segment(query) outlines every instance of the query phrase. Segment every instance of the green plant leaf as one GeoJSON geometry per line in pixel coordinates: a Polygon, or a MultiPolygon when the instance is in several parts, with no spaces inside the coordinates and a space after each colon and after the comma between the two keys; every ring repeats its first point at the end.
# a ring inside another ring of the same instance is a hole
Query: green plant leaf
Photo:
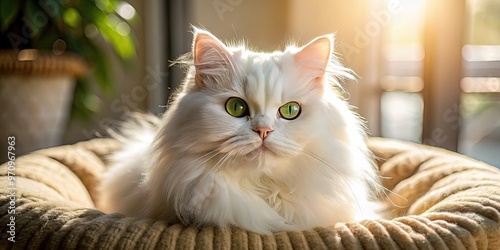
{"type": "Polygon", "coordinates": [[[88,60],[93,62],[93,74],[99,87],[103,92],[104,94],[109,95],[114,89],[114,85],[113,72],[111,69],[111,65],[107,55],[99,46],[93,43],[89,39],[82,48],[84,53],[89,57],[88,60]]]}
{"type": "Polygon", "coordinates": [[[38,35],[42,32],[48,21],[48,17],[46,13],[40,9],[38,5],[35,2],[31,1],[27,1],[26,3],[23,21],[25,25],[29,28],[28,36],[34,40],[38,37],[38,35]]]}
{"type": "Polygon", "coordinates": [[[56,27],[54,26],[48,26],[46,31],[43,36],[39,36],[41,37],[36,41],[33,44],[35,48],[45,50],[52,50],[54,42],[59,38],[56,27]]]}
{"type": "Polygon", "coordinates": [[[1,31],[4,32],[12,23],[15,19],[17,16],[19,12],[19,8],[21,3],[21,1],[12,1],[2,0],[4,1],[0,1],[0,15],[1,31]]]}
{"type": "Polygon", "coordinates": [[[118,32],[115,27],[112,26],[114,23],[110,21],[110,17],[108,16],[102,20],[95,23],[95,24],[103,38],[110,43],[115,51],[121,58],[125,60],[129,60],[135,57],[135,45],[130,35],[123,35],[118,32]]]}
{"type": "Polygon", "coordinates": [[[72,114],[73,114],[78,118],[82,119],[83,120],[87,120],[91,117],[94,112],[94,111],[85,106],[85,101],[86,97],[90,94],[91,91],[90,91],[88,79],[82,78],[78,78],[80,79],[77,79],[75,88],[74,92],[73,101],[71,109],[72,109],[72,114]]]}
{"type": "Polygon", "coordinates": [[[39,1],[39,5],[40,4],[42,9],[44,9],[47,14],[52,21],[52,23],[56,25],[60,30],[63,28],[63,17],[62,19],[63,13],[63,6],[61,5],[61,1],[53,0],[42,0],[44,1],[39,1]]]}
{"type": "Polygon", "coordinates": [[[82,23],[82,18],[79,12],[74,8],[69,8],[63,11],[63,17],[64,23],[73,28],[77,28],[81,27],[82,23]]]}
{"type": "Polygon", "coordinates": [[[95,0],[95,5],[104,12],[109,13],[113,12],[115,9],[117,5],[117,1],[115,0],[95,0]]]}
{"type": "Polygon", "coordinates": [[[51,50],[56,39],[63,39],[66,43],[66,50],[80,55],[86,63],[94,69],[89,75],[79,78],[75,92],[75,99],[73,103],[73,110],[77,116],[89,119],[95,111],[90,104],[92,97],[93,83],[104,93],[108,95],[114,91],[116,84],[108,47],[112,49],[125,65],[134,63],[133,59],[136,55],[136,45],[137,41],[129,24],[140,17],[136,14],[133,19],[127,20],[120,18],[116,12],[116,8],[124,0],[0,0],[0,30],[4,31],[23,29],[23,37],[16,37],[16,41],[22,45],[17,47],[30,47],[51,50]],[[90,33],[85,33],[85,28],[89,24],[95,25],[100,37],[96,40],[94,36],[87,37],[90,33]],[[102,44],[102,37],[107,44],[102,44]]]}
{"type": "Polygon", "coordinates": [[[96,61],[95,69],[94,73],[98,84],[101,89],[103,90],[104,94],[109,95],[114,89],[114,80],[112,76],[112,72],[110,68],[110,62],[104,52],[100,49],[95,48],[95,51],[99,58],[100,59],[96,61]]]}
{"type": "Polygon", "coordinates": [[[86,24],[95,22],[98,18],[100,16],[105,14],[97,7],[95,2],[94,1],[90,1],[86,0],[88,1],[80,1],[80,3],[73,7],[77,8],[80,13],[82,13],[83,22],[86,24]]]}

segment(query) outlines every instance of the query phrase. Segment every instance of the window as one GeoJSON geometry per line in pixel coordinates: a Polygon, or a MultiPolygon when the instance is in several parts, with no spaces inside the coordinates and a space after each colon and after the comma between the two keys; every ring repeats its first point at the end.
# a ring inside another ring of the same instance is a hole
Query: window
{"type": "Polygon", "coordinates": [[[267,1],[263,0],[245,1],[212,1],[190,0],[190,23],[206,27],[224,41],[246,40],[254,47],[265,50],[280,48],[290,40],[301,44],[316,36],[328,33],[336,33],[336,46],[343,63],[361,76],[358,84],[353,83],[346,86],[350,93],[349,102],[358,108],[358,112],[367,119],[371,135],[402,139],[441,147],[460,152],[500,167],[500,85],[500,2],[496,0],[367,0],[346,3],[341,1],[267,1]]]}
{"type": "Polygon", "coordinates": [[[500,2],[493,0],[467,0],[467,18],[466,43],[462,50],[464,65],[464,76],[460,83],[461,91],[461,108],[462,120],[459,144],[459,151],[470,156],[500,167],[500,50],[500,18],[498,14],[500,10],[500,2]]]}
{"type": "Polygon", "coordinates": [[[400,1],[402,7],[400,13],[393,16],[393,20],[385,31],[381,47],[384,68],[379,83],[382,90],[381,99],[381,136],[419,142],[443,147],[457,151],[500,167],[500,99],[500,9],[500,2],[492,0],[434,1],[419,1],[400,1]]]}
{"type": "MultiPolygon", "coordinates": [[[[382,37],[381,50],[383,67],[379,84],[382,89],[382,93],[380,101],[381,127],[381,135],[385,137],[394,138],[417,142],[422,142],[423,106],[423,99],[421,91],[424,89],[424,83],[422,77],[423,71],[424,49],[424,33],[425,1],[421,0],[407,1],[400,1],[398,11],[393,13],[391,20],[382,37]]],[[[391,4],[391,1],[381,1],[387,4],[391,4]]]]}

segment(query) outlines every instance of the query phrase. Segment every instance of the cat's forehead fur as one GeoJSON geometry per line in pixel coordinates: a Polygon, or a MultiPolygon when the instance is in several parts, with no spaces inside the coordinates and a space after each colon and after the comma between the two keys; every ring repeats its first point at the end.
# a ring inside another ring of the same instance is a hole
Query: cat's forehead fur
{"type": "Polygon", "coordinates": [[[264,52],[255,52],[242,45],[232,47],[225,44],[210,33],[202,30],[195,30],[195,36],[193,44],[193,52],[195,71],[200,87],[222,97],[231,94],[244,99],[251,106],[259,104],[262,108],[270,107],[276,108],[290,101],[300,101],[309,97],[314,93],[320,94],[331,85],[339,86],[337,78],[352,78],[351,71],[341,66],[337,59],[333,54],[333,35],[320,36],[301,48],[290,44],[284,51],[264,52]]]}
{"type": "Polygon", "coordinates": [[[308,79],[304,79],[304,75],[293,65],[294,53],[299,49],[294,46],[289,46],[284,51],[264,52],[251,51],[241,47],[233,47],[228,49],[231,53],[233,66],[238,73],[239,77],[233,83],[238,97],[244,98],[250,106],[256,109],[255,112],[263,111],[266,109],[274,109],[288,102],[292,101],[305,102],[312,93],[307,83],[308,79]]]}
{"type": "Polygon", "coordinates": [[[241,76],[238,84],[238,91],[241,97],[245,98],[249,105],[259,108],[274,108],[292,100],[294,98],[299,98],[294,90],[298,87],[289,78],[290,73],[287,68],[286,61],[291,55],[286,52],[277,52],[269,53],[248,51],[239,49],[233,52],[233,61],[241,76]]]}

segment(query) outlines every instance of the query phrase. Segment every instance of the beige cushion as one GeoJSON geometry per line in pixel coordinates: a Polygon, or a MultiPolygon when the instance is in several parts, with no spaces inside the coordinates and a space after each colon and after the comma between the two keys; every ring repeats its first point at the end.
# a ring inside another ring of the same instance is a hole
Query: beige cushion
{"type": "Polygon", "coordinates": [[[7,187],[7,164],[0,165],[0,218],[1,234],[0,248],[38,248],[85,249],[93,248],[116,249],[120,248],[135,249],[153,248],[218,249],[363,249],[500,249],[500,171],[494,167],[448,151],[389,139],[373,138],[369,142],[369,146],[378,159],[383,185],[389,190],[385,199],[387,219],[360,222],[344,223],[302,231],[277,233],[272,236],[264,236],[237,228],[194,227],[168,223],[163,221],[140,220],[116,214],[105,214],[95,209],[93,203],[100,198],[96,187],[107,162],[105,157],[121,146],[113,139],[96,139],[71,145],[41,150],[16,159],[16,243],[8,241],[9,234],[5,234],[6,224],[10,222],[9,207],[9,191],[7,187]]]}

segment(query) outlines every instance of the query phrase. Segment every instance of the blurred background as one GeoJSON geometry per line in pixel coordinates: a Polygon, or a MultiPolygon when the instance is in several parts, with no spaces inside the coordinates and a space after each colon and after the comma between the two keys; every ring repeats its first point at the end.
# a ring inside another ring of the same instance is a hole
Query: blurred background
{"type": "MultiPolygon", "coordinates": [[[[264,51],[282,49],[290,40],[302,45],[317,36],[328,33],[336,33],[336,52],[346,66],[353,69],[360,77],[359,81],[346,83],[350,102],[367,121],[371,135],[394,138],[437,146],[459,152],[500,167],[500,14],[500,0],[355,0],[351,1],[329,0],[300,1],[296,0],[227,0],[147,1],[131,0],[127,2],[106,0],[95,0],[95,4],[112,2],[108,16],[115,16],[126,23],[128,28],[113,18],[100,20],[117,29],[132,39],[135,49],[133,56],[123,64],[123,54],[107,44],[111,39],[95,37],[109,61],[113,90],[106,93],[92,77],[88,80],[89,90],[82,104],[91,112],[84,118],[73,113],[67,123],[61,143],[73,143],[95,137],[124,117],[127,111],[147,111],[157,114],[164,112],[167,101],[182,79],[183,73],[180,69],[168,66],[173,60],[191,49],[191,24],[205,28],[225,42],[246,40],[253,48],[264,51]]],[[[96,71],[95,67],[90,69],[90,74],[96,71]]],[[[94,25],[98,31],[101,26],[94,25]]]]}

